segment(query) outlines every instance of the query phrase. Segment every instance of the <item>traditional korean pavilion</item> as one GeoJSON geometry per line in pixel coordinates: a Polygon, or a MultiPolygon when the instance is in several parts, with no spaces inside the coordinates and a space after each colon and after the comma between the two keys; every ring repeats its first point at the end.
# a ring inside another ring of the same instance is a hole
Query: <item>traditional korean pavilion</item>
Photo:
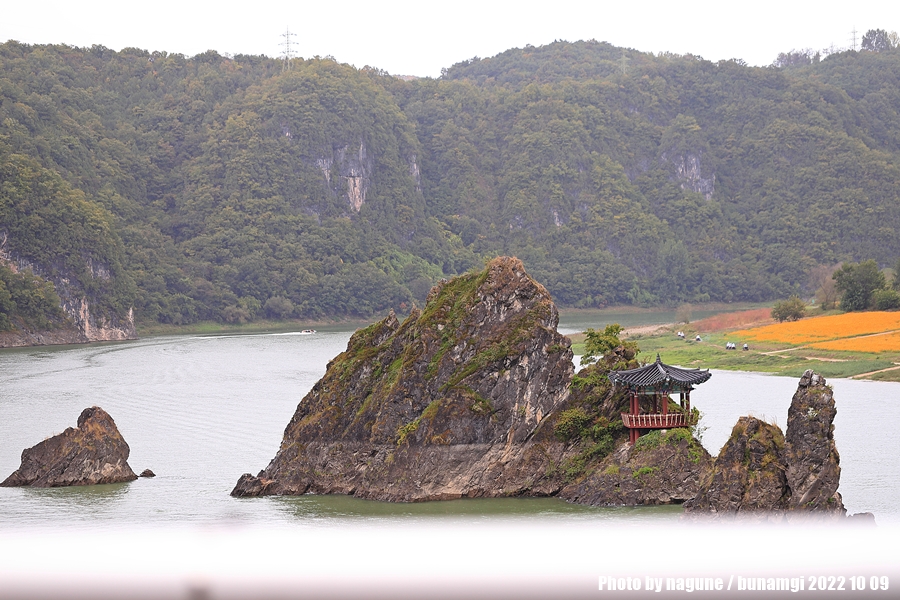
{"type": "Polygon", "coordinates": [[[609,372],[608,377],[615,386],[627,389],[630,402],[630,413],[621,413],[624,426],[629,429],[630,441],[633,445],[641,434],[653,429],[667,429],[679,427],[689,427],[697,423],[691,411],[690,392],[694,387],[706,381],[712,376],[708,370],[678,368],[663,364],[658,354],[655,362],[635,369],[609,372]],[[672,412],[668,412],[671,393],[679,393],[679,407],[672,412]],[[642,410],[641,401],[642,397],[649,399],[642,410]]]}

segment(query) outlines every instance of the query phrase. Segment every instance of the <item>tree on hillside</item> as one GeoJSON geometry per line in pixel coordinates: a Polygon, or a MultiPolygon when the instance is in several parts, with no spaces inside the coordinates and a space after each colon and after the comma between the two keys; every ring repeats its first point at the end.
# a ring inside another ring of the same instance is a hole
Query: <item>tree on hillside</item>
{"type": "Polygon", "coordinates": [[[8,290],[4,281],[0,278],[0,331],[4,331],[11,328],[11,323],[9,317],[15,309],[15,305],[12,301],[11,295],[8,290]]]}
{"type": "Polygon", "coordinates": [[[809,48],[798,50],[791,50],[788,52],[779,53],[772,65],[773,66],[780,69],[808,65],[820,62],[820,53],[809,48]]]}
{"type": "MultiPolygon", "coordinates": [[[[861,46],[862,50],[874,52],[879,52],[892,49],[895,45],[892,38],[891,34],[882,29],[871,29],[863,36],[861,46]]],[[[896,33],[892,32],[894,35],[896,38],[896,33]]]]}
{"type": "Polygon", "coordinates": [[[876,261],[871,259],[857,264],[845,263],[833,275],[837,288],[842,294],[840,305],[841,309],[849,311],[865,310],[870,306],[874,292],[887,286],[884,274],[879,270],[876,261]]]}

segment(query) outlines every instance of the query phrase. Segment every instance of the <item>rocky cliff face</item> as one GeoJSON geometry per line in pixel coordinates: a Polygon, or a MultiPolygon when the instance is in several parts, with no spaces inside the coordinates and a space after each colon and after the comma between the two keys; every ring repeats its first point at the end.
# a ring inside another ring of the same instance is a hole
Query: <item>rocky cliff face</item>
{"type": "MultiPolygon", "coordinates": [[[[53,274],[36,263],[6,250],[4,246],[7,237],[0,235],[0,260],[15,273],[24,270],[29,270],[34,274],[51,282],[60,299],[60,306],[69,319],[69,323],[59,328],[43,331],[30,331],[23,329],[0,332],[0,348],[38,345],[73,344],[101,341],[116,341],[137,339],[133,309],[121,316],[111,312],[107,314],[98,314],[96,310],[92,311],[90,303],[81,286],[73,282],[72,278],[60,273],[53,274]]],[[[104,280],[110,280],[109,269],[99,263],[87,261],[91,277],[104,280]]]]}
{"type": "Polygon", "coordinates": [[[23,451],[21,466],[0,484],[6,487],[22,486],[43,487],[54,487],[114,483],[131,481],[137,478],[127,462],[130,450],[109,414],[99,407],[84,409],[78,419],[76,428],[68,428],[62,433],[47,439],[32,447],[23,451]]]}
{"type": "Polygon", "coordinates": [[[714,192],[715,184],[715,180],[714,175],[703,177],[703,170],[701,164],[702,152],[695,153],[687,153],[670,159],[675,171],[675,177],[680,183],[682,189],[687,189],[703,195],[705,199],[710,200],[714,192]]]}
{"type": "Polygon", "coordinates": [[[374,169],[374,160],[368,151],[364,142],[360,141],[358,147],[353,147],[346,145],[333,148],[330,154],[321,156],[316,159],[316,165],[322,173],[331,192],[346,199],[352,212],[358,213],[365,202],[374,169]]]}
{"type": "Polygon", "coordinates": [[[329,364],[326,374],[297,407],[275,459],[257,476],[243,475],[232,493],[237,496],[315,493],[348,493],[367,498],[400,501],[557,492],[559,484],[539,488],[549,458],[532,440],[544,421],[567,400],[573,368],[569,341],[557,332],[558,313],[546,290],[527,275],[519,259],[498,257],[480,273],[468,274],[432,288],[424,309],[414,311],[401,325],[393,314],[352,336],[346,351],[329,364]]]}
{"type": "Polygon", "coordinates": [[[123,318],[114,314],[104,315],[99,315],[92,313],[90,305],[87,299],[83,297],[77,297],[63,302],[63,309],[70,315],[83,338],[83,342],[108,341],[118,341],[136,339],[136,334],[133,309],[129,309],[123,318]]]}
{"type": "Polygon", "coordinates": [[[90,312],[88,301],[81,297],[77,302],[78,309],[73,316],[67,304],[63,304],[63,308],[73,320],[73,324],[58,329],[31,331],[22,329],[0,332],[0,348],[8,348],[46,345],[79,344],[101,341],[120,341],[137,339],[133,313],[131,309],[125,319],[97,317],[90,312]]]}
{"type": "Polygon", "coordinates": [[[0,332],[0,348],[6,348],[49,345],[80,344],[88,341],[80,330],[73,327],[41,331],[29,331],[18,329],[11,331],[0,332]]]}
{"type": "Polygon", "coordinates": [[[833,420],[836,412],[833,394],[823,378],[809,369],[801,378],[789,410],[787,436],[778,427],[751,417],[742,417],[735,426],[729,439],[716,459],[711,472],[704,480],[696,497],[684,505],[686,513],[722,515],[754,515],[766,518],[799,515],[803,513],[841,517],[845,512],[840,495],[837,491],[840,473],[839,458],[833,438],[833,420]]]}

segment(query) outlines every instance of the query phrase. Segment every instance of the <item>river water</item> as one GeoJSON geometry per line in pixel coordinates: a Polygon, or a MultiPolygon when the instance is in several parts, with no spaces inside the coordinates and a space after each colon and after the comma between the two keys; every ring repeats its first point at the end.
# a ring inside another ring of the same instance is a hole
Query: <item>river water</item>
{"type": "MultiPolygon", "coordinates": [[[[547,539],[583,535],[584,531],[677,526],[681,507],[633,508],[596,508],[573,505],[554,499],[493,499],[399,505],[336,497],[234,499],[228,495],[241,473],[261,470],[276,453],[284,429],[301,399],[324,372],[328,361],[344,350],[351,332],[338,328],[313,334],[273,333],[153,337],[131,342],[0,351],[0,479],[19,467],[21,450],[74,425],[82,409],[95,404],[110,412],[131,449],[130,464],[136,472],[150,467],[158,477],[117,485],[48,489],[0,488],[0,558],[13,565],[34,556],[10,551],[10,539],[24,549],[36,539],[45,540],[32,549],[35,555],[73,535],[104,535],[143,540],[141,548],[151,547],[158,531],[172,532],[169,541],[207,527],[243,532],[225,538],[186,541],[179,547],[211,552],[213,548],[259,542],[246,539],[278,528],[273,547],[296,544],[289,531],[323,542],[339,532],[378,544],[405,528],[437,528],[445,534],[475,528],[474,539],[499,526],[503,537],[532,527],[547,539]]],[[[849,512],[874,512],[880,525],[894,529],[900,522],[897,500],[900,489],[900,445],[889,418],[900,401],[900,384],[833,380],[838,410],[834,432],[842,463],[841,492],[849,512]]],[[[740,415],[753,414],[785,426],[788,406],[797,380],[756,374],[718,371],[692,394],[692,401],[704,414],[704,445],[715,455],[740,415]]],[[[187,576],[172,565],[159,568],[180,577],[170,596],[178,596],[187,576]]]]}

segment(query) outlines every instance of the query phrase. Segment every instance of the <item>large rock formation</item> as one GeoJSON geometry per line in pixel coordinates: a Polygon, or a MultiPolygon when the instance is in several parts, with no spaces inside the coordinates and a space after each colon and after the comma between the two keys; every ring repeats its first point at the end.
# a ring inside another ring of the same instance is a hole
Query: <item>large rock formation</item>
{"type": "Polygon", "coordinates": [[[686,513],[722,515],[751,515],[767,518],[807,514],[842,516],[845,512],[838,489],[840,472],[839,459],[833,437],[833,420],[836,412],[833,394],[823,378],[809,369],[801,378],[789,410],[787,436],[778,427],[751,417],[741,417],[714,463],[712,470],[703,482],[696,497],[685,504],[686,513]]]}
{"type": "Polygon", "coordinates": [[[32,447],[23,451],[21,466],[0,484],[6,487],[22,486],[43,487],[55,487],[125,482],[138,479],[127,462],[130,450],[109,414],[99,407],[84,409],[78,419],[76,428],[68,428],[62,433],[47,439],[32,447]]]}
{"type": "Polygon", "coordinates": [[[401,325],[393,314],[353,335],[346,351],[330,362],[325,375],[301,402],[286,429],[280,449],[273,460],[257,477],[244,474],[231,494],[239,496],[316,493],[348,493],[367,498],[400,501],[557,492],[562,484],[544,476],[551,461],[545,449],[533,441],[541,424],[567,400],[573,369],[569,340],[557,332],[558,313],[545,288],[530,278],[517,258],[497,258],[483,271],[462,276],[433,287],[423,311],[415,310],[401,325]]]}
{"type": "Polygon", "coordinates": [[[497,258],[480,273],[466,275],[434,287],[422,312],[415,310],[401,325],[394,315],[353,335],[346,351],[330,362],[326,373],[297,408],[274,460],[256,476],[243,474],[232,493],[236,496],[317,493],[344,493],[372,499],[403,501],[510,495],[558,496],[575,502],[604,505],[676,503],[692,496],[711,459],[687,430],[652,436],[636,448],[629,446],[620,414],[629,401],[609,384],[608,370],[637,367],[633,349],[621,346],[574,377],[569,340],[556,332],[557,311],[545,289],[529,277],[518,259],[497,258]]]}

